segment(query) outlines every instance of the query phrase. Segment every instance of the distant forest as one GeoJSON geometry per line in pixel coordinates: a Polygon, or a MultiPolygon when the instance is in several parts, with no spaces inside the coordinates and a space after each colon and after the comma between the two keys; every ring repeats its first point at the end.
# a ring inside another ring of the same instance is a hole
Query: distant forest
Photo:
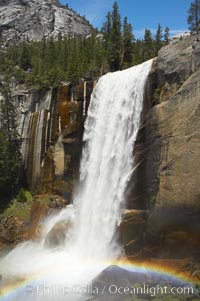
{"type": "Polygon", "coordinates": [[[163,30],[159,23],[154,37],[149,29],[145,29],[144,35],[144,39],[135,39],[134,32],[132,26],[128,21],[126,17],[122,21],[117,2],[113,4],[112,12],[108,12],[105,22],[100,31],[94,28],[91,35],[87,37],[68,37],[60,35],[55,39],[52,37],[38,42],[24,41],[16,45],[11,45],[6,48],[1,49],[0,64],[0,73],[4,74],[8,81],[13,77],[18,84],[26,83],[25,84],[36,88],[53,86],[54,87],[58,86],[61,82],[78,81],[83,78],[96,78],[110,71],[122,70],[129,67],[140,63],[156,56],[161,47],[169,42],[169,28],[167,27],[163,30]]]}

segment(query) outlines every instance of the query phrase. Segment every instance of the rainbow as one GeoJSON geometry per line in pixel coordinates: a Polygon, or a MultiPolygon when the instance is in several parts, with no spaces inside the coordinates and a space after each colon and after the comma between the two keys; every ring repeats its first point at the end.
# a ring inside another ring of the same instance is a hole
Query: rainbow
{"type": "Polygon", "coordinates": [[[117,261],[117,265],[125,269],[140,273],[145,271],[147,272],[160,274],[160,275],[172,277],[184,282],[195,283],[199,282],[195,280],[190,274],[185,272],[180,269],[183,264],[188,262],[188,260],[173,260],[175,259],[169,260],[171,259],[163,260],[164,259],[158,260],[142,260],[144,261],[138,260],[131,261],[124,259],[126,260],[121,260],[117,261]]]}
{"type": "MultiPolygon", "coordinates": [[[[185,272],[180,272],[180,266],[185,262],[182,260],[160,260],[154,261],[156,260],[144,261],[132,261],[123,259],[119,260],[113,262],[112,265],[115,265],[129,271],[140,273],[156,273],[157,276],[166,276],[180,281],[189,285],[194,286],[198,283],[198,280],[192,279],[190,275],[185,272]]],[[[48,277],[48,271],[44,271],[36,276],[36,274],[26,278],[27,279],[19,279],[14,281],[12,280],[7,283],[0,288],[0,301],[14,300],[14,296],[20,292],[26,292],[27,288],[32,287],[36,284],[48,277]]],[[[109,263],[103,262],[105,263],[95,263],[95,269],[98,265],[100,270],[102,270],[106,267],[108,267],[112,264],[109,261],[109,263]]],[[[89,269],[92,269],[92,265],[89,264],[89,269]]],[[[86,270],[88,267],[83,265],[86,270]]]]}

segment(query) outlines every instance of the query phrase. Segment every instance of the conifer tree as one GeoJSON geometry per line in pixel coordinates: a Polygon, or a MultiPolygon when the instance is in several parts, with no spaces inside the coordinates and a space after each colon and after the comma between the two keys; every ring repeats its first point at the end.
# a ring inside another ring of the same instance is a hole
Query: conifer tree
{"type": "Polygon", "coordinates": [[[105,51],[105,56],[106,64],[109,65],[110,65],[109,55],[112,51],[111,46],[111,33],[112,23],[111,14],[109,11],[106,16],[106,20],[102,27],[101,32],[103,35],[103,44],[105,51]]]}
{"type": "Polygon", "coordinates": [[[146,28],[145,31],[143,45],[143,61],[145,61],[153,57],[154,56],[153,41],[151,30],[146,28]]]}
{"type": "Polygon", "coordinates": [[[143,62],[143,47],[144,41],[137,39],[133,45],[133,65],[135,65],[139,64],[143,62]]]}
{"type": "Polygon", "coordinates": [[[162,42],[163,34],[162,28],[159,22],[158,25],[155,37],[155,51],[154,55],[157,56],[158,52],[162,46],[162,42]]]}
{"type": "Polygon", "coordinates": [[[164,40],[165,44],[168,44],[169,43],[170,31],[169,27],[167,25],[164,30],[164,40]]]}
{"type": "Polygon", "coordinates": [[[22,47],[20,57],[20,67],[25,70],[27,70],[32,67],[31,62],[30,54],[27,46],[27,42],[24,41],[22,44],[22,47]]]}
{"type": "Polygon", "coordinates": [[[101,31],[103,33],[104,37],[104,41],[106,53],[107,57],[111,46],[110,47],[111,39],[111,31],[112,25],[111,14],[109,11],[106,16],[106,21],[103,25],[101,31]]]}
{"type": "Polygon", "coordinates": [[[123,46],[122,57],[122,61],[121,66],[124,65],[124,67],[129,67],[132,65],[133,55],[133,42],[134,38],[132,30],[132,26],[128,21],[127,17],[124,18],[123,27],[123,46]]]}
{"type": "Polygon", "coordinates": [[[194,0],[190,5],[190,7],[188,13],[188,19],[187,19],[190,31],[197,34],[200,32],[200,0],[194,0]]]}
{"type": "Polygon", "coordinates": [[[115,71],[120,69],[120,60],[122,45],[121,26],[121,19],[117,2],[114,2],[113,6],[112,17],[111,37],[111,45],[109,53],[108,52],[110,67],[111,67],[111,71],[115,71]]]}

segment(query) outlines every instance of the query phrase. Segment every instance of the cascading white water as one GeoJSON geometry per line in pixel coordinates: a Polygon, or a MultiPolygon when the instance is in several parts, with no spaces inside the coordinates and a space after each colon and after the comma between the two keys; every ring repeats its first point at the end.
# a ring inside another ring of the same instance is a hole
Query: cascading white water
{"type": "Polygon", "coordinates": [[[92,96],[85,126],[84,138],[85,146],[82,157],[80,175],[82,184],[75,200],[79,213],[79,218],[76,230],[76,240],[77,248],[81,248],[81,252],[86,256],[99,259],[111,258],[119,255],[119,248],[115,243],[114,236],[117,225],[120,222],[121,214],[120,208],[124,201],[124,194],[133,169],[133,149],[140,123],[140,117],[143,105],[144,90],[147,77],[151,64],[151,60],[142,64],[126,70],[107,74],[100,79],[92,96]]]}
{"type": "MultiPolygon", "coordinates": [[[[145,84],[152,65],[152,59],[142,64],[123,71],[107,74],[100,79],[92,95],[85,126],[84,139],[85,144],[82,157],[80,172],[80,183],[74,198],[74,210],[71,206],[62,211],[59,215],[48,220],[44,226],[43,235],[39,243],[28,242],[16,248],[1,261],[1,272],[5,278],[9,277],[28,278],[32,275],[37,276],[34,287],[41,283],[45,284],[49,283],[66,285],[70,288],[74,285],[85,285],[105,267],[120,255],[121,250],[116,241],[115,235],[121,216],[121,211],[124,205],[125,191],[134,167],[133,150],[139,127],[142,108],[145,84]],[[55,224],[67,220],[74,225],[63,248],[49,249],[45,246],[45,238],[49,231],[55,224]]],[[[38,291],[28,297],[19,289],[7,300],[18,301],[27,300],[31,301],[48,300],[78,300],[82,296],[60,295],[39,295],[38,291]]]]}

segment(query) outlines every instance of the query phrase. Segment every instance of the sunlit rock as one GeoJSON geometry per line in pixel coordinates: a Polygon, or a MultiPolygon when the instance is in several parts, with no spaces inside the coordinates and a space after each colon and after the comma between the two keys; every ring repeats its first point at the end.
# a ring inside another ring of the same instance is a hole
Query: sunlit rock
{"type": "Polygon", "coordinates": [[[0,27],[2,35],[2,41],[4,45],[8,45],[10,43],[27,40],[35,41],[39,41],[44,38],[48,38],[51,36],[57,38],[60,32],[63,36],[86,36],[92,31],[88,21],[72,10],[61,4],[56,0],[38,0],[22,0],[24,1],[16,0],[10,0],[8,1],[0,0],[0,27]]]}

